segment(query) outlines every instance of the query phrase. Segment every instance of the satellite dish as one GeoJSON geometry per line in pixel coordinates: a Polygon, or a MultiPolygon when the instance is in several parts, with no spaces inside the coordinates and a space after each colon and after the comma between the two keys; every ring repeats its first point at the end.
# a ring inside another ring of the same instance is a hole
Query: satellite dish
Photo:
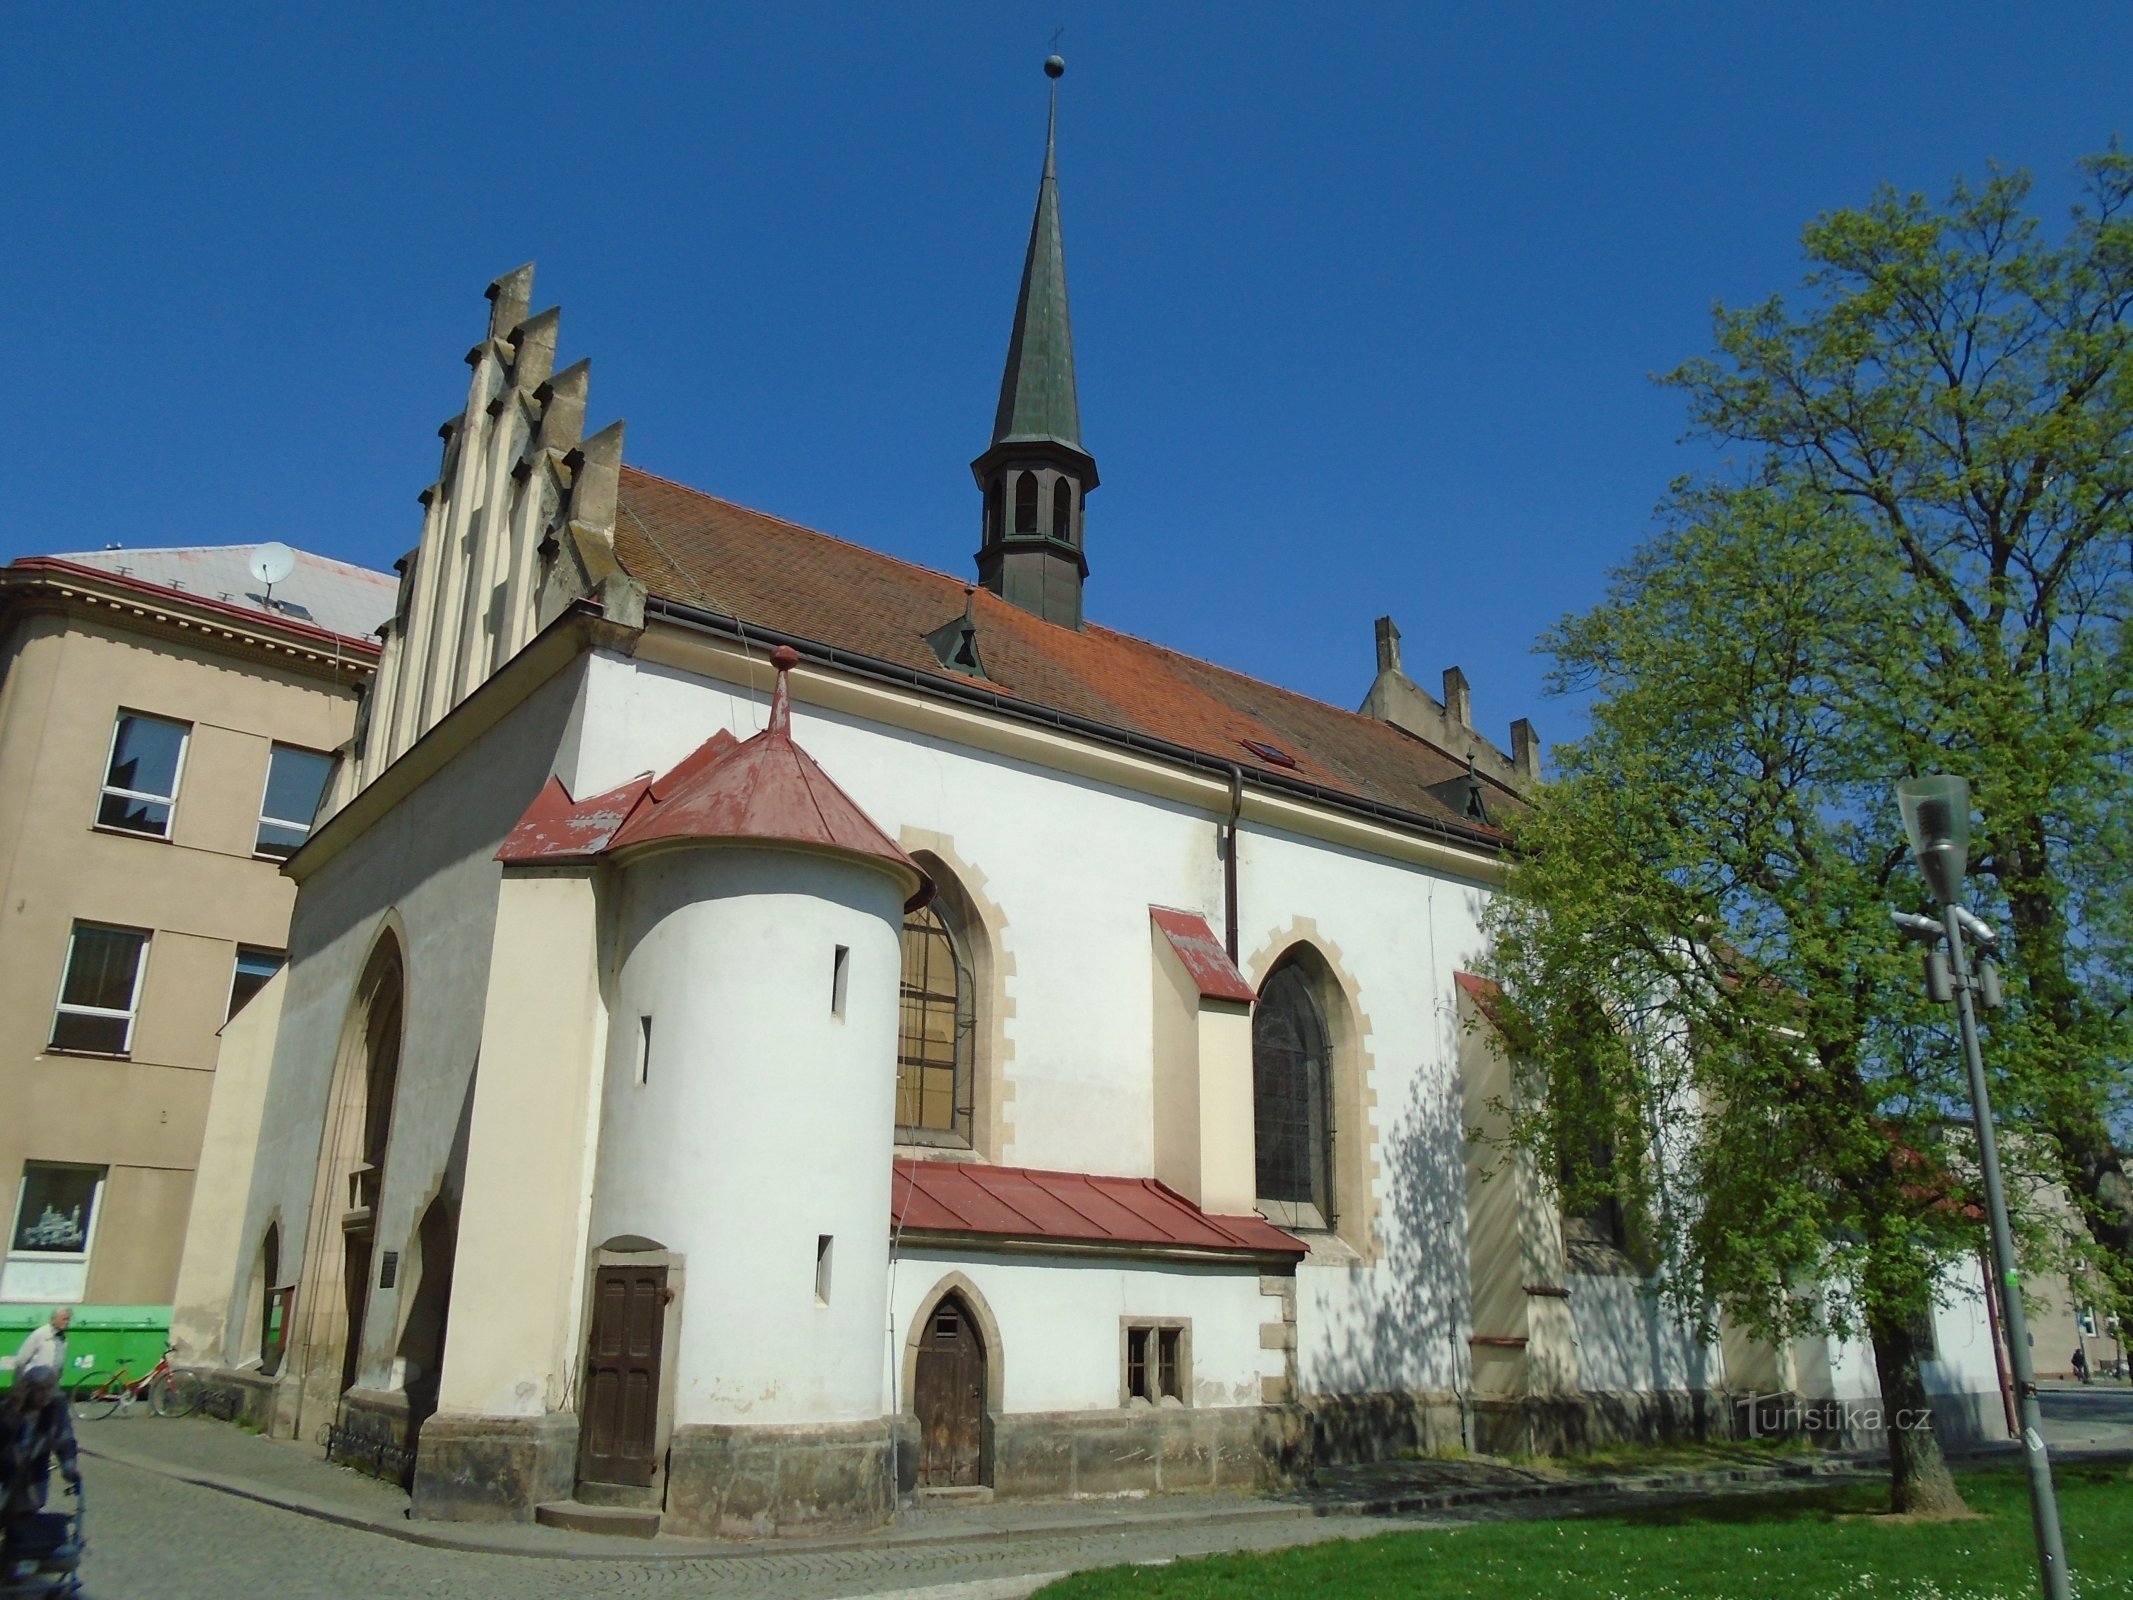
{"type": "Polygon", "coordinates": [[[270,541],[259,546],[252,552],[249,564],[249,573],[256,579],[269,588],[287,578],[293,570],[295,563],[295,552],[285,544],[270,541]]]}

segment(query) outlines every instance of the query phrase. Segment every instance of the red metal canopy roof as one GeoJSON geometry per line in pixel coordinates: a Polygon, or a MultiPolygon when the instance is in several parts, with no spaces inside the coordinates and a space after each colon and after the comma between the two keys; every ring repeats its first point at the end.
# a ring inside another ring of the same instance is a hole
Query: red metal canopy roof
{"type": "Polygon", "coordinates": [[[895,1226],[910,1233],[968,1235],[1031,1243],[1063,1243],[1130,1250],[1152,1248],[1187,1252],[1301,1258],[1307,1247],[1259,1216],[1212,1216],[1155,1180],[900,1158],[895,1165],[891,1215],[895,1226]]]}
{"type": "Polygon", "coordinates": [[[1150,907],[1150,917],[1169,942],[1203,997],[1253,1004],[1257,994],[1203,918],[1193,913],[1162,907],[1150,907]]]}

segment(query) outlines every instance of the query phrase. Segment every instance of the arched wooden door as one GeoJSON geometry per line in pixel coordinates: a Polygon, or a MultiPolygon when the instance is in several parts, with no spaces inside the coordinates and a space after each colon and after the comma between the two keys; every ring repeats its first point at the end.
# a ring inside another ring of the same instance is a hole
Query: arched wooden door
{"type": "Polygon", "coordinates": [[[913,1400],[921,1441],[918,1483],[928,1487],[975,1486],[983,1482],[983,1427],[987,1382],[985,1345],[975,1320],[961,1296],[952,1293],[942,1299],[930,1313],[917,1350],[913,1400]]]}

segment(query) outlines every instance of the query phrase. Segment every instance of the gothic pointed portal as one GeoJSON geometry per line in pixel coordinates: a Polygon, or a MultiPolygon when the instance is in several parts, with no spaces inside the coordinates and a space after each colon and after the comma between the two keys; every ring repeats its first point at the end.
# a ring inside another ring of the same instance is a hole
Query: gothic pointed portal
{"type": "Polygon", "coordinates": [[[1051,622],[1078,629],[1082,621],[1082,587],[1088,570],[1083,545],[1084,497],[1099,484],[1094,462],[1081,443],[1056,175],[1056,82],[1065,69],[1057,55],[1044,64],[1054,83],[1045,158],[990,446],[971,466],[984,499],[979,574],[985,587],[1018,607],[1051,622]]]}

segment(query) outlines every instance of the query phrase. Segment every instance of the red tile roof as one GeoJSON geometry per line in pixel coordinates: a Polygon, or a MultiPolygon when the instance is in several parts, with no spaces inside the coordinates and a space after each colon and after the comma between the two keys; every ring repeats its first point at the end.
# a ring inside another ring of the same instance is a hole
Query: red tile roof
{"type": "Polygon", "coordinates": [[[800,658],[790,647],[780,647],[771,658],[779,671],[767,728],[743,742],[721,729],[661,778],[637,780],[581,804],[573,803],[560,781],[552,776],[497,852],[497,859],[512,864],[563,862],[675,840],[759,840],[881,860],[902,869],[915,888],[905,909],[923,905],[933,890],[925,874],[791,738],[788,673],[800,658]]]}
{"type": "Polygon", "coordinates": [[[1151,920],[1166,938],[1197,986],[1202,997],[1252,1003],[1257,995],[1202,916],[1164,907],[1150,907],[1151,920]]]}
{"type": "Polygon", "coordinates": [[[1029,1243],[1065,1243],[1130,1250],[1136,1247],[1234,1255],[1303,1257],[1307,1247],[1260,1217],[1211,1216],[1155,1180],[980,1165],[976,1163],[898,1159],[892,1194],[892,1224],[908,1233],[959,1234],[1029,1243]]]}
{"type": "MultiPolygon", "coordinates": [[[[1246,741],[1269,744],[1297,758],[1295,777],[1337,793],[1425,817],[1488,846],[1502,835],[1466,820],[1426,791],[1430,785],[1466,776],[1465,762],[1385,722],[1319,702],[1095,624],[1076,630],[1044,622],[980,589],[973,598],[979,650],[991,687],[1021,701],[1175,745],[1276,778],[1292,776],[1252,752],[1246,741]]],[[[615,551],[626,570],[656,597],[956,683],[972,681],[944,670],[923,636],[964,613],[967,583],[625,466],[620,481],[615,551]]],[[[1492,785],[1491,805],[1513,806],[1516,797],[1492,785]]]]}

